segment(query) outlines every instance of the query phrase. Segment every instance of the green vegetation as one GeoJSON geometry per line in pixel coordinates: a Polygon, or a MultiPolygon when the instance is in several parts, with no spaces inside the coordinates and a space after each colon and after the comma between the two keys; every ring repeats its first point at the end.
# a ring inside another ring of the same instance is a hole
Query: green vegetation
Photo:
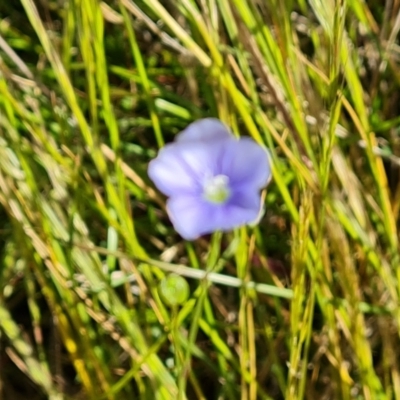
{"type": "Polygon", "coordinates": [[[142,399],[155,400],[355,399],[378,400],[400,399],[400,270],[398,224],[400,206],[399,111],[400,77],[398,36],[400,1],[345,0],[109,0],[17,0],[0,2],[0,397],[7,400],[30,399],[142,399]],[[273,179],[265,193],[265,213],[259,225],[186,243],[174,231],[165,213],[165,198],[156,191],[147,176],[147,163],[191,121],[208,116],[219,117],[239,135],[249,135],[269,148],[273,159],[273,179]]]}

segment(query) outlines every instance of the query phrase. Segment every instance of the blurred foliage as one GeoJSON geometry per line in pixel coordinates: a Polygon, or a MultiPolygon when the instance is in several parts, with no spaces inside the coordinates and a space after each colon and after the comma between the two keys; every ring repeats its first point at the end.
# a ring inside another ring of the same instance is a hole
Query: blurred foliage
{"type": "Polygon", "coordinates": [[[400,305],[398,225],[400,202],[399,165],[399,58],[400,2],[359,0],[269,0],[179,0],[175,1],[19,0],[0,3],[0,303],[0,397],[4,399],[271,399],[400,399],[399,346],[400,305]],[[270,149],[274,178],[265,194],[265,213],[259,225],[186,243],[174,232],[165,212],[165,199],[154,190],[146,174],[148,160],[192,120],[209,116],[219,117],[239,135],[249,135],[270,149]]]}

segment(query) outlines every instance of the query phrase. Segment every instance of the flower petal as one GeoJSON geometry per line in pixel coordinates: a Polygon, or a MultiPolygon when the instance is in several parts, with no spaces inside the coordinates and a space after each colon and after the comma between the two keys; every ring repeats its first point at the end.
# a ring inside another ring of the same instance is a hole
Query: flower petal
{"type": "Polygon", "coordinates": [[[260,214],[262,206],[261,201],[261,196],[259,192],[254,190],[254,188],[247,188],[245,187],[238,190],[234,190],[229,201],[225,204],[221,214],[216,216],[216,220],[219,225],[218,229],[226,231],[237,227],[254,223],[258,218],[260,214]]]}
{"type": "Polygon", "coordinates": [[[167,210],[172,223],[176,231],[186,240],[193,240],[204,234],[213,232],[219,228],[215,226],[215,220],[213,216],[215,212],[215,207],[211,204],[207,203],[197,196],[179,196],[177,197],[171,197],[167,202],[167,210]]]}
{"type": "Polygon", "coordinates": [[[197,181],[193,175],[193,172],[181,161],[179,149],[177,150],[172,143],[161,149],[157,157],[150,162],[148,168],[148,174],[150,178],[161,192],[168,196],[170,196],[176,193],[187,193],[196,192],[198,189],[197,181]]]}
{"type": "Polygon", "coordinates": [[[148,174],[150,178],[161,192],[168,196],[192,193],[201,193],[204,180],[210,176],[214,176],[219,168],[219,162],[226,147],[227,140],[215,140],[211,142],[200,141],[195,144],[189,141],[178,142],[170,144],[161,149],[157,157],[149,163],[148,174]]]}
{"type": "Polygon", "coordinates": [[[223,123],[217,119],[213,118],[205,118],[192,123],[175,138],[176,142],[191,141],[203,141],[211,143],[215,140],[224,139],[233,139],[234,137],[231,133],[229,129],[223,123]]]}
{"type": "Polygon", "coordinates": [[[176,231],[186,240],[193,240],[205,234],[214,232],[218,230],[227,231],[231,230],[237,227],[252,223],[257,220],[261,209],[261,197],[259,193],[252,191],[239,190],[235,192],[227,203],[223,204],[212,204],[197,196],[179,196],[170,198],[167,202],[167,211],[176,231]]]}
{"type": "Polygon", "coordinates": [[[223,156],[220,162],[221,173],[229,177],[231,183],[234,187],[238,185],[243,185],[260,189],[266,186],[271,176],[271,171],[268,154],[267,150],[248,137],[244,137],[237,140],[231,141],[226,144],[223,156]]]}

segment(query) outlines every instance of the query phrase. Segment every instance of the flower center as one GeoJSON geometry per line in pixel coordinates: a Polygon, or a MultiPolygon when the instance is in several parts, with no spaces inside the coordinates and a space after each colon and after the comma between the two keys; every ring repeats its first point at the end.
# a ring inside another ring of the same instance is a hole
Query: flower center
{"type": "Polygon", "coordinates": [[[217,175],[207,179],[203,186],[203,196],[207,201],[218,204],[224,203],[230,196],[231,192],[229,188],[229,178],[224,175],[217,175]]]}

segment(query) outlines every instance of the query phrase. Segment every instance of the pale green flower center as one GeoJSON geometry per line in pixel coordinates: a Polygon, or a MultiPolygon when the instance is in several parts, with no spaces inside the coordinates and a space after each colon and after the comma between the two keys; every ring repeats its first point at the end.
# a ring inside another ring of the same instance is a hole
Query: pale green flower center
{"type": "Polygon", "coordinates": [[[203,195],[206,200],[213,203],[220,204],[224,203],[230,196],[231,192],[229,186],[229,178],[224,175],[217,175],[207,179],[203,186],[203,195]]]}

